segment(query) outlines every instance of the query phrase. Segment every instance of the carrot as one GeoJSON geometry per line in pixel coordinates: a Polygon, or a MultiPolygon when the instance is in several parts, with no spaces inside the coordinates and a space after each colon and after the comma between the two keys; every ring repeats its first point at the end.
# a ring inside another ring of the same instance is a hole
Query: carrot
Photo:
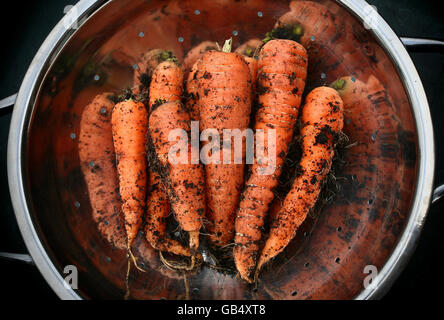
{"type": "Polygon", "coordinates": [[[95,97],[90,104],[86,106],[82,114],[80,125],[79,146],[79,155],[82,172],[88,189],[93,218],[97,225],[99,231],[104,238],[111,244],[120,249],[126,249],[126,236],[122,217],[120,200],[117,191],[118,185],[118,181],[115,164],[115,154],[112,135],[111,124],[111,115],[114,103],[111,99],[113,93],[103,93],[95,97]]]}
{"type": "Polygon", "coordinates": [[[183,85],[183,74],[179,66],[175,62],[171,60],[167,60],[159,64],[155,69],[153,73],[152,78],[150,85],[149,102],[150,110],[155,105],[161,101],[169,102],[170,101],[180,101],[183,91],[182,87],[183,85]]]}
{"type": "Polygon", "coordinates": [[[203,215],[205,211],[205,203],[204,176],[203,169],[200,164],[191,164],[191,145],[187,144],[188,158],[188,163],[174,163],[169,158],[169,152],[176,142],[171,142],[168,138],[171,131],[177,129],[183,129],[186,133],[190,132],[190,118],[188,113],[180,103],[175,101],[173,102],[168,102],[159,106],[151,112],[149,119],[149,129],[150,139],[155,151],[157,161],[160,167],[160,174],[170,202],[172,210],[181,228],[189,234],[189,244],[192,256],[192,263],[190,269],[194,268],[194,260],[199,244],[199,232],[201,228],[203,215]]]}
{"type": "Polygon", "coordinates": [[[158,64],[164,61],[177,61],[172,52],[159,49],[153,49],[143,54],[140,60],[137,64],[137,67],[134,72],[133,81],[133,88],[132,90],[135,95],[139,94],[143,88],[148,88],[150,84],[152,75],[154,70],[158,64]]]}
{"type": "MultiPolygon", "coordinates": [[[[170,206],[167,195],[158,172],[156,172],[150,165],[149,188],[149,194],[147,203],[146,224],[146,237],[149,243],[156,249],[162,251],[166,251],[174,254],[186,256],[192,256],[190,250],[177,241],[167,238],[166,231],[166,219],[170,212],[170,206]]],[[[180,101],[182,94],[183,73],[177,64],[173,61],[166,61],[159,64],[154,70],[149,92],[149,100],[150,110],[154,109],[160,104],[167,102],[180,101]]]]}
{"type": "Polygon", "coordinates": [[[303,154],[300,163],[301,175],[297,177],[285,199],[282,207],[271,224],[269,237],[266,241],[258,262],[256,276],[264,264],[284,250],[295,235],[296,231],[305,219],[309,210],[315,205],[324,181],[331,167],[335,144],[335,136],[343,127],[343,102],[336,90],[328,87],[319,87],[310,92],[306,98],[301,117],[302,125],[301,133],[303,154]]]}
{"type": "Polygon", "coordinates": [[[132,100],[127,100],[117,103],[113,109],[111,122],[114,146],[116,154],[120,194],[122,202],[122,209],[125,220],[125,225],[127,236],[127,247],[131,255],[131,245],[137,234],[142,220],[142,216],[145,210],[146,184],[146,149],[147,117],[147,111],[143,103],[132,100]]]}
{"type": "Polygon", "coordinates": [[[250,70],[252,81],[252,92],[254,97],[256,90],[256,82],[258,70],[258,65],[257,61],[256,54],[258,50],[263,44],[262,40],[256,39],[251,39],[243,44],[237,48],[235,52],[239,53],[244,56],[244,58],[250,70]]]}
{"type": "Polygon", "coordinates": [[[264,130],[264,148],[273,143],[267,139],[270,127],[276,132],[276,169],[270,174],[259,173],[269,165],[260,163],[257,158],[251,168],[251,174],[246,183],[246,187],[243,193],[237,214],[235,227],[236,233],[235,239],[234,256],[237,269],[243,279],[251,282],[250,275],[256,265],[256,258],[259,248],[259,242],[261,238],[261,232],[268,209],[274,197],[273,189],[277,186],[282,167],[292,138],[301,102],[301,96],[304,89],[307,70],[307,57],[305,49],[299,44],[291,40],[272,40],[265,44],[259,55],[258,98],[259,107],[256,115],[255,130],[264,130]]]}
{"type": "Polygon", "coordinates": [[[199,116],[198,95],[197,72],[199,68],[199,64],[201,63],[201,59],[196,61],[188,75],[186,82],[186,94],[187,92],[186,107],[190,114],[191,120],[195,121],[199,121],[199,116]]]}
{"type": "Polygon", "coordinates": [[[217,43],[209,41],[204,41],[189,51],[184,60],[184,77],[186,80],[186,90],[187,96],[186,103],[186,107],[190,113],[191,119],[195,121],[199,120],[199,109],[197,103],[197,97],[198,93],[196,81],[196,74],[198,67],[199,62],[200,62],[203,55],[208,51],[217,49],[217,43]]]}
{"type": "MultiPolygon", "coordinates": [[[[231,40],[227,40],[222,51],[210,51],[205,54],[198,66],[197,72],[198,102],[200,114],[200,131],[207,129],[216,129],[221,137],[224,129],[238,129],[242,131],[248,128],[251,109],[251,76],[247,65],[242,56],[236,53],[231,53],[231,40]]],[[[233,164],[234,150],[234,144],[232,143],[231,153],[232,157],[230,164],[223,164],[222,156],[218,159],[220,163],[206,163],[205,168],[205,175],[207,190],[207,215],[210,222],[208,227],[212,243],[218,246],[228,245],[234,238],[234,224],[235,214],[244,180],[244,164],[233,164]]]]}
{"type": "Polygon", "coordinates": [[[300,43],[306,48],[310,61],[308,68],[307,81],[308,87],[305,89],[310,90],[318,86],[325,85],[335,80],[340,76],[346,74],[350,74],[349,64],[345,63],[344,52],[349,52],[352,48],[342,46],[349,41],[345,41],[344,22],[340,19],[336,19],[325,5],[311,1],[293,1],[290,5],[291,10],[279,18],[275,25],[273,30],[267,34],[265,41],[276,38],[279,39],[289,39],[294,40],[300,43]],[[337,63],[342,61],[344,59],[344,63],[337,63]]]}

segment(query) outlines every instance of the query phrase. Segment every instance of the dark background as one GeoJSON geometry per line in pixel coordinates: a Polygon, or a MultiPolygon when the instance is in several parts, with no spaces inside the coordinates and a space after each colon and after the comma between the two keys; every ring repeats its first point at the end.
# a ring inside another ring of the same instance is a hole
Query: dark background
{"type": "MultiPolygon", "coordinates": [[[[38,49],[51,30],[62,17],[64,6],[75,4],[75,0],[42,0],[38,1],[16,1],[9,3],[7,11],[14,15],[8,20],[6,11],[0,20],[0,38],[2,42],[0,65],[0,99],[17,92],[28,67],[38,49]]],[[[433,287],[440,289],[444,282],[439,258],[444,251],[444,216],[442,212],[444,208],[444,199],[430,209],[419,244],[409,263],[384,299],[423,299],[436,298],[433,287]]],[[[444,40],[444,22],[438,1],[410,0],[372,0],[368,3],[375,5],[382,16],[399,36],[434,38],[444,40]]],[[[444,53],[410,53],[423,82],[430,104],[436,139],[436,164],[435,184],[444,183],[444,125],[444,84],[442,77],[444,70],[444,53]]],[[[7,141],[11,113],[0,109],[0,251],[25,253],[26,249],[16,223],[9,195],[7,180],[7,167],[6,163],[7,141]]],[[[2,280],[0,287],[1,293],[7,293],[7,297],[13,299],[57,299],[36,268],[16,262],[0,260],[0,269],[2,280]]]]}

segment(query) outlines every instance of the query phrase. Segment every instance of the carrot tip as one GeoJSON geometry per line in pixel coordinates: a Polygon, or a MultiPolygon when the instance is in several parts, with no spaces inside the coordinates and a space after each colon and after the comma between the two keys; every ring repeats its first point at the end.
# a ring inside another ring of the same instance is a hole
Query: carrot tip
{"type": "Polygon", "coordinates": [[[130,270],[131,266],[131,262],[128,260],[127,272],[125,281],[126,291],[124,296],[124,300],[129,300],[130,296],[129,278],[130,270]]]}

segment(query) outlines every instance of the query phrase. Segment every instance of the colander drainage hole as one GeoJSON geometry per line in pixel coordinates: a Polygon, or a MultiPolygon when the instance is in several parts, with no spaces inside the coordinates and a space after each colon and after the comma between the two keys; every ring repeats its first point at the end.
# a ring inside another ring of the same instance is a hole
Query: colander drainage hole
{"type": "Polygon", "coordinates": [[[340,259],[338,256],[335,260],[335,261],[338,265],[340,263],[340,259]]]}
{"type": "Polygon", "coordinates": [[[293,291],[291,294],[291,296],[296,296],[297,295],[297,291],[293,291]]]}
{"type": "Polygon", "coordinates": [[[342,231],[342,227],[339,226],[337,229],[338,232],[341,232],[342,231]]]}

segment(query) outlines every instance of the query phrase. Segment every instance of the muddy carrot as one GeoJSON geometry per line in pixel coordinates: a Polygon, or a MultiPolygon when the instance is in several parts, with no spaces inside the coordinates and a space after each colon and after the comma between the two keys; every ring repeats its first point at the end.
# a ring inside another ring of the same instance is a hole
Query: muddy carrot
{"type": "Polygon", "coordinates": [[[345,58],[344,52],[348,53],[353,48],[341,46],[352,41],[345,41],[344,23],[342,19],[335,19],[335,17],[325,5],[311,1],[293,1],[290,5],[291,10],[279,18],[271,32],[267,33],[266,41],[270,39],[289,39],[294,40],[302,44],[305,48],[310,59],[307,77],[307,91],[316,87],[327,84],[337,79],[341,75],[350,73],[349,66],[346,62],[350,58],[345,58]],[[342,64],[337,62],[344,60],[342,64]]]}
{"type": "Polygon", "coordinates": [[[122,202],[122,209],[125,220],[125,225],[127,236],[127,244],[129,251],[138,231],[142,220],[142,216],[145,210],[146,186],[146,171],[147,167],[146,158],[147,110],[143,103],[132,100],[126,100],[115,105],[112,114],[112,129],[114,146],[116,154],[120,194],[122,202]]]}
{"type": "Polygon", "coordinates": [[[139,94],[143,88],[149,88],[151,81],[152,75],[154,70],[161,62],[166,61],[177,61],[172,52],[159,49],[152,49],[143,54],[139,61],[135,67],[133,79],[133,86],[132,90],[135,95],[139,94]]]}
{"type": "MultiPolygon", "coordinates": [[[[192,256],[190,249],[184,246],[179,242],[167,237],[166,230],[166,219],[170,213],[170,206],[166,192],[161,180],[159,173],[153,170],[153,166],[150,166],[149,181],[149,190],[147,202],[146,223],[146,238],[151,245],[158,250],[172,253],[177,255],[192,256]]],[[[149,99],[150,111],[155,109],[158,106],[166,102],[180,101],[182,95],[183,77],[182,71],[176,63],[170,60],[161,63],[154,69],[149,92],[149,99]]],[[[149,159],[153,155],[148,155],[149,159]]]]}
{"type": "Polygon", "coordinates": [[[256,90],[256,82],[257,78],[258,66],[256,54],[258,53],[260,48],[263,44],[262,40],[256,39],[251,39],[243,44],[237,48],[235,52],[236,52],[244,56],[244,58],[248,65],[252,79],[252,91],[254,97],[256,90]]]}
{"type": "Polygon", "coordinates": [[[284,201],[283,206],[277,214],[270,227],[270,232],[260,256],[257,267],[256,276],[264,264],[284,250],[287,245],[293,238],[298,228],[306,218],[308,212],[316,203],[324,181],[331,167],[334,152],[336,135],[343,127],[343,102],[336,90],[328,87],[318,87],[308,94],[301,116],[302,126],[301,132],[303,153],[300,163],[301,175],[296,178],[284,201]]]}
{"type": "Polygon", "coordinates": [[[278,181],[287,152],[291,141],[298,116],[302,93],[304,89],[307,70],[307,55],[305,49],[295,41],[289,40],[271,40],[264,45],[259,55],[258,94],[258,108],[255,124],[255,131],[264,130],[264,147],[270,147],[271,143],[275,144],[275,154],[267,155],[276,158],[275,167],[269,173],[261,172],[270,164],[261,162],[256,158],[251,168],[251,174],[246,183],[246,187],[243,193],[237,214],[235,226],[236,230],[234,256],[237,269],[243,279],[252,282],[251,275],[255,268],[257,256],[266,214],[274,197],[273,189],[278,185],[278,181]],[[268,136],[270,129],[275,130],[276,142],[269,141],[268,136]]]}
{"type": "Polygon", "coordinates": [[[86,106],[82,114],[80,125],[79,146],[79,154],[82,172],[88,189],[93,218],[97,225],[99,231],[103,237],[113,245],[121,249],[125,249],[127,245],[120,200],[118,194],[118,182],[111,126],[111,114],[115,103],[112,101],[113,93],[104,93],[95,97],[91,103],[86,106]]]}
{"type": "Polygon", "coordinates": [[[190,114],[191,120],[196,121],[200,120],[199,119],[198,93],[197,75],[197,71],[201,62],[200,58],[198,61],[196,61],[188,75],[186,82],[186,96],[187,96],[186,100],[185,105],[187,109],[190,114]]]}
{"type": "Polygon", "coordinates": [[[202,220],[205,210],[205,188],[203,167],[199,164],[191,164],[191,144],[186,144],[184,152],[185,160],[179,159],[171,160],[169,154],[176,142],[168,140],[171,131],[179,129],[189,135],[190,129],[190,118],[188,113],[184,107],[178,101],[162,104],[152,111],[149,120],[149,129],[150,139],[156,154],[156,158],[160,167],[160,174],[170,202],[172,210],[181,228],[189,234],[189,245],[193,258],[190,270],[194,265],[194,260],[199,244],[199,234],[202,224],[202,220]]]}
{"type": "Polygon", "coordinates": [[[180,101],[183,91],[183,75],[182,71],[175,61],[168,60],[159,64],[155,69],[153,73],[152,78],[150,85],[149,96],[149,102],[150,110],[157,104],[163,102],[176,101],[180,101]]]}
{"type": "Polygon", "coordinates": [[[196,121],[199,120],[199,109],[197,104],[198,96],[196,73],[201,59],[204,54],[209,51],[217,49],[217,43],[209,41],[204,41],[197,46],[190,50],[184,60],[184,67],[183,65],[186,90],[186,94],[187,98],[185,102],[185,105],[189,112],[192,120],[196,121]]]}
{"type": "MultiPolygon", "coordinates": [[[[210,51],[205,54],[198,66],[197,74],[198,94],[198,102],[200,114],[200,130],[215,129],[221,138],[225,129],[237,129],[241,132],[248,128],[251,109],[251,76],[247,65],[242,56],[236,53],[231,53],[231,40],[227,40],[222,51],[210,51]]],[[[206,159],[205,169],[207,192],[207,216],[210,222],[208,226],[212,243],[218,246],[223,246],[230,243],[234,236],[234,218],[244,180],[244,170],[245,160],[240,164],[233,163],[234,151],[234,143],[231,144],[231,159],[226,159],[227,164],[223,164],[222,152],[210,159],[206,159]]],[[[205,149],[206,142],[203,143],[205,149]]]]}

